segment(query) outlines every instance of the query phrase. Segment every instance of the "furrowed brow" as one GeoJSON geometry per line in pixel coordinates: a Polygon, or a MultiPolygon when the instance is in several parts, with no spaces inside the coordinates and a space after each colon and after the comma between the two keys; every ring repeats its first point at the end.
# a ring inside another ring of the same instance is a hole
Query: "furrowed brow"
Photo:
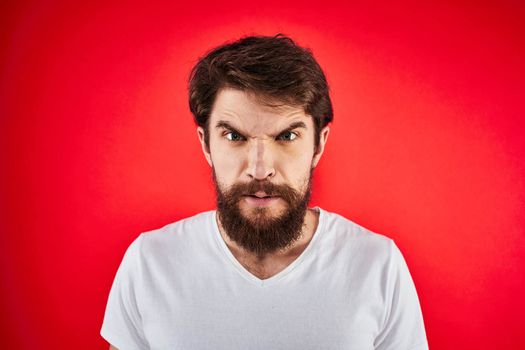
{"type": "Polygon", "coordinates": [[[221,128],[238,133],[244,135],[244,133],[237,130],[237,128],[233,127],[229,122],[221,120],[222,121],[218,121],[215,127],[217,129],[221,129],[221,128]]]}
{"type": "Polygon", "coordinates": [[[284,129],[273,135],[271,136],[273,137],[277,137],[287,132],[289,132],[295,129],[302,128],[307,129],[307,127],[305,123],[301,121],[300,121],[290,124],[289,126],[284,129]]]}
{"type": "MultiPolygon", "coordinates": [[[[235,127],[231,125],[228,121],[221,120],[216,123],[215,128],[218,129],[222,129],[220,128],[226,129],[230,131],[238,133],[242,135],[246,135],[245,133],[240,131],[235,127]]],[[[305,123],[301,121],[298,121],[291,124],[287,127],[280,131],[274,135],[272,135],[273,137],[278,136],[286,132],[291,131],[291,130],[300,128],[307,129],[307,127],[305,123]]]]}
{"type": "Polygon", "coordinates": [[[299,128],[302,128],[307,129],[307,127],[305,123],[301,121],[299,121],[291,124],[286,128],[279,133],[280,134],[284,132],[299,128]]]}

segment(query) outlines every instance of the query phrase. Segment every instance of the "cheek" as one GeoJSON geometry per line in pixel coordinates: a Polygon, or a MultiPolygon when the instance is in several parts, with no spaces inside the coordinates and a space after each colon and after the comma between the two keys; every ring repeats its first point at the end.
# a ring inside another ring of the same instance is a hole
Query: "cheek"
{"type": "Polygon", "coordinates": [[[287,154],[282,157],[280,163],[280,167],[287,177],[301,180],[307,175],[308,177],[311,168],[313,155],[313,151],[309,151],[303,149],[296,152],[291,152],[287,154]]]}
{"type": "Polygon", "coordinates": [[[289,161],[295,163],[304,165],[305,164],[310,164],[314,154],[314,150],[313,146],[310,146],[310,142],[305,141],[300,144],[287,150],[287,156],[289,157],[289,161]]]}
{"type": "Polygon", "coordinates": [[[238,175],[242,168],[242,155],[236,154],[230,150],[223,150],[216,148],[211,153],[212,160],[213,166],[215,170],[216,175],[222,182],[227,183],[231,183],[238,175]]]}

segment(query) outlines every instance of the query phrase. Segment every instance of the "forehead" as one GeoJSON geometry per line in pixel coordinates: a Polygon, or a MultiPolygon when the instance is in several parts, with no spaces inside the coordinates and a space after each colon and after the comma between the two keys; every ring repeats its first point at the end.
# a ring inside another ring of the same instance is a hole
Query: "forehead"
{"type": "Polygon", "coordinates": [[[302,107],[285,105],[276,101],[269,100],[260,95],[253,93],[231,88],[223,88],[217,94],[210,116],[210,126],[213,128],[220,121],[228,121],[243,129],[254,133],[261,132],[271,132],[287,126],[291,123],[301,121],[305,123],[308,128],[313,128],[313,123],[312,118],[306,114],[302,107]]]}

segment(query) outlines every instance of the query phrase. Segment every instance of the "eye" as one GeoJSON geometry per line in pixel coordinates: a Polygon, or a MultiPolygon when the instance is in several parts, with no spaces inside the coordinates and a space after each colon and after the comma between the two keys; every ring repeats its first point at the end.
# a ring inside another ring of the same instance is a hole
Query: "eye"
{"type": "Polygon", "coordinates": [[[279,140],[286,141],[292,141],[298,137],[297,133],[291,131],[287,131],[283,133],[278,137],[279,140]]]}
{"type": "Polygon", "coordinates": [[[226,138],[230,141],[240,141],[244,139],[244,137],[238,133],[234,131],[230,131],[225,133],[226,138]]]}

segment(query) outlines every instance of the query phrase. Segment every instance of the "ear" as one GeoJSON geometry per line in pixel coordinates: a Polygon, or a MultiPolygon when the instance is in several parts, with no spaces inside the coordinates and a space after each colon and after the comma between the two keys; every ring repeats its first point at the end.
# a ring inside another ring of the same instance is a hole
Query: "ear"
{"type": "Polygon", "coordinates": [[[321,131],[320,134],[319,143],[317,147],[316,148],[312,162],[312,168],[315,168],[320,160],[322,155],[324,151],[325,146],[328,139],[328,136],[330,131],[329,126],[325,126],[321,131]]]}
{"type": "Polygon", "coordinates": [[[210,166],[212,167],[213,165],[209,148],[206,144],[205,139],[205,135],[204,130],[203,128],[199,126],[197,129],[197,133],[200,141],[202,150],[207,161],[210,166]]]}

